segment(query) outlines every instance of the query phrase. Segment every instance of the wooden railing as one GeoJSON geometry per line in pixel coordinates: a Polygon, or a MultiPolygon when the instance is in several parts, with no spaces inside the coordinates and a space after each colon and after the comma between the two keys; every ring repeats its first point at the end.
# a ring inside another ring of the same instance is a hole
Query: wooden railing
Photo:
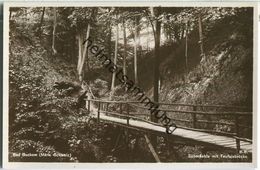
{"type": "MultiPolygon", "coordinates": [[[[221,135],[228,136],[232,137],[236,139],[237,149],[240,150],[240,141],[252,142],[251,138],[245,137],[241,134],[241,128],[245,129],[252,134],[252,123],[244,125],[241,124],[240,120],[252,120],[252,112],[244,110],[251,110],[245,107],[232,106],[212,105],[202,105],[184,104],[180,104],[172,103],[174,104],[164,103],[157,103],[160,107],[159,110],[167,112],[168,117],[172,119],[177,125],[180,128],[196,131],[211,133],[221,135]],[[231,130],[233,127],[233,131],[223,131],[214,129],[210,129],[208,125],[216,125],[214,126],[223,125],[229,127],[231,130]],[[215,117],[218,121],[221,117],[225,117],[226,122],[212,121],[205,119],[199,119],[199,116],[206,116],[215,117]],[[203,108],[210,108],[214,111],[203,111],[202,112],[203,108]],[[203,129],[200,126],[201,124],[206,124],[203,129]],[[188,114],[190,119],[183,119],[183,117],[187,117],[188,114]],[[238,111],[224,111],[226,110],[240,110],[238,111]],[[178,113],[180,118],[174,117],[178,113]],[[184,110],[183,107],[188,107],[188,109],[184,110]],[[170,108],[164,108],[167,107],[174,107],[174,109],[170,108]],[[180,122],[184,123],[184,125],[180,125],[180,122]],[[215,111],[217,110],[225,110],[223,111],[215,111]]],[[[95,100],[91,99],[86,101],[86,107],[88,111],[90,111],[91,103],[97,107],[97,119],[99,123],[101,112],[110,115],[114,116],[123,117],[127,119],[127,126],[129,126],[129,119],[133,119],[142,121],[157,125],[163,126],[162,125],[151,121],[151,116],[150,112],[149,107],[145,107],[145,105],[139,102],[135,101],[111,101],[95,100]],[[143,116],[144,118],[139,117],[143,116]]]]}

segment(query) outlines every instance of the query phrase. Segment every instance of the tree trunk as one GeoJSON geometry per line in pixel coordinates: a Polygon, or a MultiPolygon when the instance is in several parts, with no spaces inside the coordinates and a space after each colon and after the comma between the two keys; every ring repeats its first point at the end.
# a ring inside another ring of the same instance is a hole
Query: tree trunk
{"type": "Polygon", "coordinates": [[[110,29],[109,27],[109,34],[108,47],[108,55],[111,60],[111,54],[112,50],[111,46],[112,40],[111,41],[112,35],[112,29],[110,25],[109,24],[110,29]]]}
{"type": "MultiPolygon", "coordinates": [[[[167,24],[165,28],[164,27],[164,32],[167,42],[171,42],[171,35],[170,26],[167,24]]],[[[168,14],[166,17],[166,22],[169,23],[170,23],[170,17],[168,14]]]]}
{"type": "Polygon", "coordinates": [[[146,46],[147,53],[149,50],[150,38],[149,39],[150,34],[149,29],[149,23],[147,26],[147,40],[146,38],[147,41],[147,45],[146,43],[147,47],[146,46]]]}
{"type": "MultiPolygon", "coordinates": [[[[79,81],[82,82],[84,78],[84,71],[83,71],[84,69],[86,58],[88,58],[88,48],[87,50],[88,45],[88,41],[85,41],[84,46],[84,48],[81,61],[79,67],[79,73],[78,71],[79,75],[79,81]]],[[[87,40],[89,38],[91,26],[90,23],[88,23],[86,36],[85,40],[87,40]]]]}
{"type": "Polygon", "coordinates": [[[181,41],[184,37],[185,27],[182,25],[181,28],[181,41]]]}
{"type": "MultiPolygon", "coordinates": [[[[108,42],[108,53],[109,59],[113,58],[111,56],[112,49],[111,51],[112,47],[111,49],[112,39],[111,41],[112,36],[112,32],[111,19],[110,19],[108,23],[109,31],[108,40],[107,44],[108,42]]],[[[110,8],[109,11],[110,13],[110,8]]]]}
{"type": "MultiPolygon", "coordinates": [[[[158,18],[160,14],[160,7],[152,7],[150,8],[151,12],[151,15],[154,20],[154,24],[155,28],[153,28],[154,32],[154,40],[155,44],[154,53],[154,76],[153,87],[154,85],[153,92],[153,96],[154,102],[159,102],[159,81],[160,77],[159,70],[160,63],[159,56],[160,52],[159,51],[160,45],[160,41],[161,23],[158,18]]],[[[158,145],[157,144],[157,136],[155,135],[151,135],[151,141],[154,146],[158,145]]],[[[158,120],[151,112],[151,121],[154,122],[158,122],[158,120]]]]}
{"type": "Polygon", "coordinates": [[[201,56],[205,55],[204,54],[203,39],[203,33],[202,22],[201,15],[199,12],[198,16],[198,20],[199,30],[199,40],[200,38],[199,42],[200,46],[201,56]]]}
{"type": "Polygon", "coordinates": [[[45,11],[45,7],[43,7],[42,12],[40,23],[38,29],[38,35],[40,39],[41,37],[42,32],[42,28],[41,28],[43,23],[45,11]]]}
{"type": "Polygon", "coordinates": [[[137,71],[138,71],[137,59],[137,55],[138,39],[138,20],[136,16],[135,19],[135,23],[134,21],[135,25],[134,38],[135,43],[134,46],[134,75],[135,83],[137,86],[138,82],[138,75],[137,71]]]}
{"type": "MultiPolygon", "coordinates": [[[[158,17],[160,14],[160,7],[153,7],[151,10],[152,16],[155,17],[155,33],[154,37],[155,41],[154,58],[154,80],[153,85],[154,83],[154,88],[153,92],[154,102],[159,102],[159,78],[160,76],[159,71],[159,67],[160,63],[159,56],[160,52],[159,51],[160,45],[161,23],[158,19],[158,17]]],[[[157,122],[157,119],[155,117],[151,117],[153,118],[152,121],[157,122]]]]}
{"type": "Polygon", "coordinates": [[[57,15],[56,8],[53,8],[54,12],[54,19],[53,28],[52,43],[52,50],[55,55],[57,52],[55,48],[55,43],[56,31],[57,19],[57,15]]]}
{"type": "MultiPolygon", "coordinates": [[[[118,48],[118,42],[119,32],[118,23],[117,24],[116,27],[116,32],[115,47],[114,62],[115,66],[117,64],[117,60],[118,48]]],[[[111,86],[110,100],[114,94],[115,81],[116,73],[117,72],[113,72],[111,86]]],[[[117,21],[118,22],[118,15],[116,15],[116,23],[117,21]]]]}
{"type": "Polygon", "coordinates": [[[123,74],[126,75],[127,74],[126,71],[126,65],[127,51],[127,45],[126,30],[125,25],[125,21],[123,18],[123,34],[124,44],[124,48],[123,63],[123,74]]]}
{"type": "Polygon", "coordinates": [[[175,26],[174,29],[174,34],[175,40],[178,44],[180,40],[180,38],[179,31],[180,33],[179,29],[180,31],[180,27],[175,26]]]}
{"type": "Polygon", "coordinates": [[[186,71],[188,74],[188,22],[187,20],[186,27],[186,35],[185,38],[186,36],[185,42],[186,40],[185,45],[185,61],[186,71]]]}
{"type": "Polygon", "coordinates": [[[82,58],[83,48],[82,49],[83,44],[82,46],[83,42],[83,40],[82,33],[80,33],[77,35],[78,43],[78,58],[77,69],[78,75],[80,73],[79,70],[82,58]]]}

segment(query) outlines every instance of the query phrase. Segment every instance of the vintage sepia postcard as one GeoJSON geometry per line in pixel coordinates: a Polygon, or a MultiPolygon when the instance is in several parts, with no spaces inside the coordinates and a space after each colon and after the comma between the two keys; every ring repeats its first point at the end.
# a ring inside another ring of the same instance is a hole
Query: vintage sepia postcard
{"type": "Polygon", "coordinates": [[[187,2],[117,2],[68,2],[50,3],[14,2],[4,4],[4,102],[3,106],[4,122],[4,168],[34,168],[61,167],[65,168],[119,166],[124,168],[134,166],[148,166],[169,167],[178,165],[198,163],[209,165],[213,163],[222,163],[222,165],[254,167],[256,162],[255,152],[256,144],[255,74],[257,49],[257,4],[253,2],[216,2],[212,3],[204,2],[197,3],[187,2]]]}

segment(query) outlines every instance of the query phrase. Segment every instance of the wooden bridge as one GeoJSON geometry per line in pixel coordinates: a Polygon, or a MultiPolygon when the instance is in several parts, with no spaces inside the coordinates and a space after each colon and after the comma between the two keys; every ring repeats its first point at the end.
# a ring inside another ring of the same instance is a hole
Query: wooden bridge
{"type": "Polygon", "coordinates": [[[151,122],[151,114],[149,108],[142,103],[134,101],[128,101],[124,102],[118,101],[111,101],[93,100],[91,99],[86,101],[86,108],[91,115],[96,118],[98,122],[102,121],[122,126],[127,128],[144,131],[148,131],[162,135],[167,135],[171,137],[178,137],[208,145],[212,145],[225,148],[234,149],[252,154],[252,111],[248,111],[248,109],[244,107],[213,105],[203,105],[181,104],[158,103],[161,111],[166,111],[168,117],[172,119],[176,123],[177,127],[175,131],[171,134],[166,134],[166,127],[159,123],[151,122]]]}

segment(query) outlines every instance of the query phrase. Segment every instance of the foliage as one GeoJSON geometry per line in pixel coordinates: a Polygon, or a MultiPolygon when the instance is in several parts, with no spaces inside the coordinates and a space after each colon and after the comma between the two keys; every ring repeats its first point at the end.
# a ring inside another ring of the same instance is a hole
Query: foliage
{"type": "MultiPolygon", "coordinates": [[[[36,8],[11,8],[10,19],[10,25],[9,88],[9,131],[10,161],[32,161],[28,158],[13,157],[12,153],[19,151],[26,153],[64,154],[71,153],[70,157],[44,158],[37,158],[38,161],[121,162],[132,160],[149,162],[154,161],[146,145],[144,138],[140,133],[130,132],[130,143],[119,142],[119,146],[115,146],[119,137],[124,142],[126,137],[122,129],[112,125],[102,124],[98,125],[92,117],[86,114],[86,110],[78,107],[77,96],[69,96],[66,91],[52,88],[55,82],[66,81],[74,81],[78,80],[76,69],[78,54],[77,36],[81,34],[86,36],[87,24],[91,25],[91,35],[93,42],[99,46],[110,59],[114,55],[115,45],[115,27],[117,23],[123,30],[122,21],[126,23],[127,40],[126,49],[127,75],[133,80],[134,74],[133,49],[133,42],[135,27],[140,36],[151,36],[154,43],[153,23],[156,19],[162,23],[164,37],[160,50],[160,71],[162,88],[166,88],[166,97],[173,93],[174,97],[169,97],[173,101],[179,101],[194,98],[186,97],[186,91],[205,83],[204,80],[212,83],[208,77],[212,75],[217,75],[217,66],[232,63],[231,70],[221,69],[223,74],[236,72],[243,77],[239,82],[246,82],[245,89],[252,80],[250,68],[245,68],[252,63],[249,56],[252,45],[252,19],[252,10],[245,8],[161,8],[161,14],[157,17],[151,16],[149,7],[136,8],[112,7],[57,7],[57,26],[56,43],[57,55],[53,55],[51,51],[53,16],[53,8],[46,7],[44,15],[42,8],[36,8]],[[200,13],[202,19],[206,54],[210,59],[206,61],[201,61],[198,40],[198,24],[197,20],[200,13]],[[226,59],[218,54],[224,51],[235,56],[242,54],[241,60],[226,59]],[[189,69],[185,68],[185,39],[188,35],[188,41],[189,69]],[[41,27],[42,35],[38,33],[39,27],[41,27]],[[43,24],[39,24],[43,14],[43,24]],[[152,31],[147,34],[146,29],[152,31]],[[185,75],[189,82],[185,82],[185,75]],[[179,88],[182,84],[184,89],[179,88]],[[128,156],[123,153],[129,152],[128,156]]],[[[110,93],[111,75],[93,55],[89,54],[88,62],[90,69],[85,71],[85,80],[95,96],[99,98],[108,98],[110,93]]],[[[144,50],[139,46],[140,54],[138,58],[138,74],[141,87],[151,96],[153,73],[154,51],[144,50]]],[[[164,138],[160,138],[157,150],[164,161],[170,161],[181,160],[185,153],[192,152],[201,153],[201,146],[185,147],[178,145],[168,150],[164,138]]],[[[115,89],[113,100],[132,100],[132,96],[125,94],[125,90],[119,84],[115,89]]],[[[124,45],[120,37],[118,49],[118,65],[122,69],[124,45]]],[[[228,132],[234,130],[224,126],[214,126],[215,130],[222,130],[228,132]]],[[[244,95],[250,98],[250,91],[244,95]]],[[[201,102],[202,98],[197,97],[196,101],[201,102]]],[[[220,119],[221,122],[229,122],[229,120],[220,119]]],[[[241,100],[234,97],[236,101],[241,100]]]]}

